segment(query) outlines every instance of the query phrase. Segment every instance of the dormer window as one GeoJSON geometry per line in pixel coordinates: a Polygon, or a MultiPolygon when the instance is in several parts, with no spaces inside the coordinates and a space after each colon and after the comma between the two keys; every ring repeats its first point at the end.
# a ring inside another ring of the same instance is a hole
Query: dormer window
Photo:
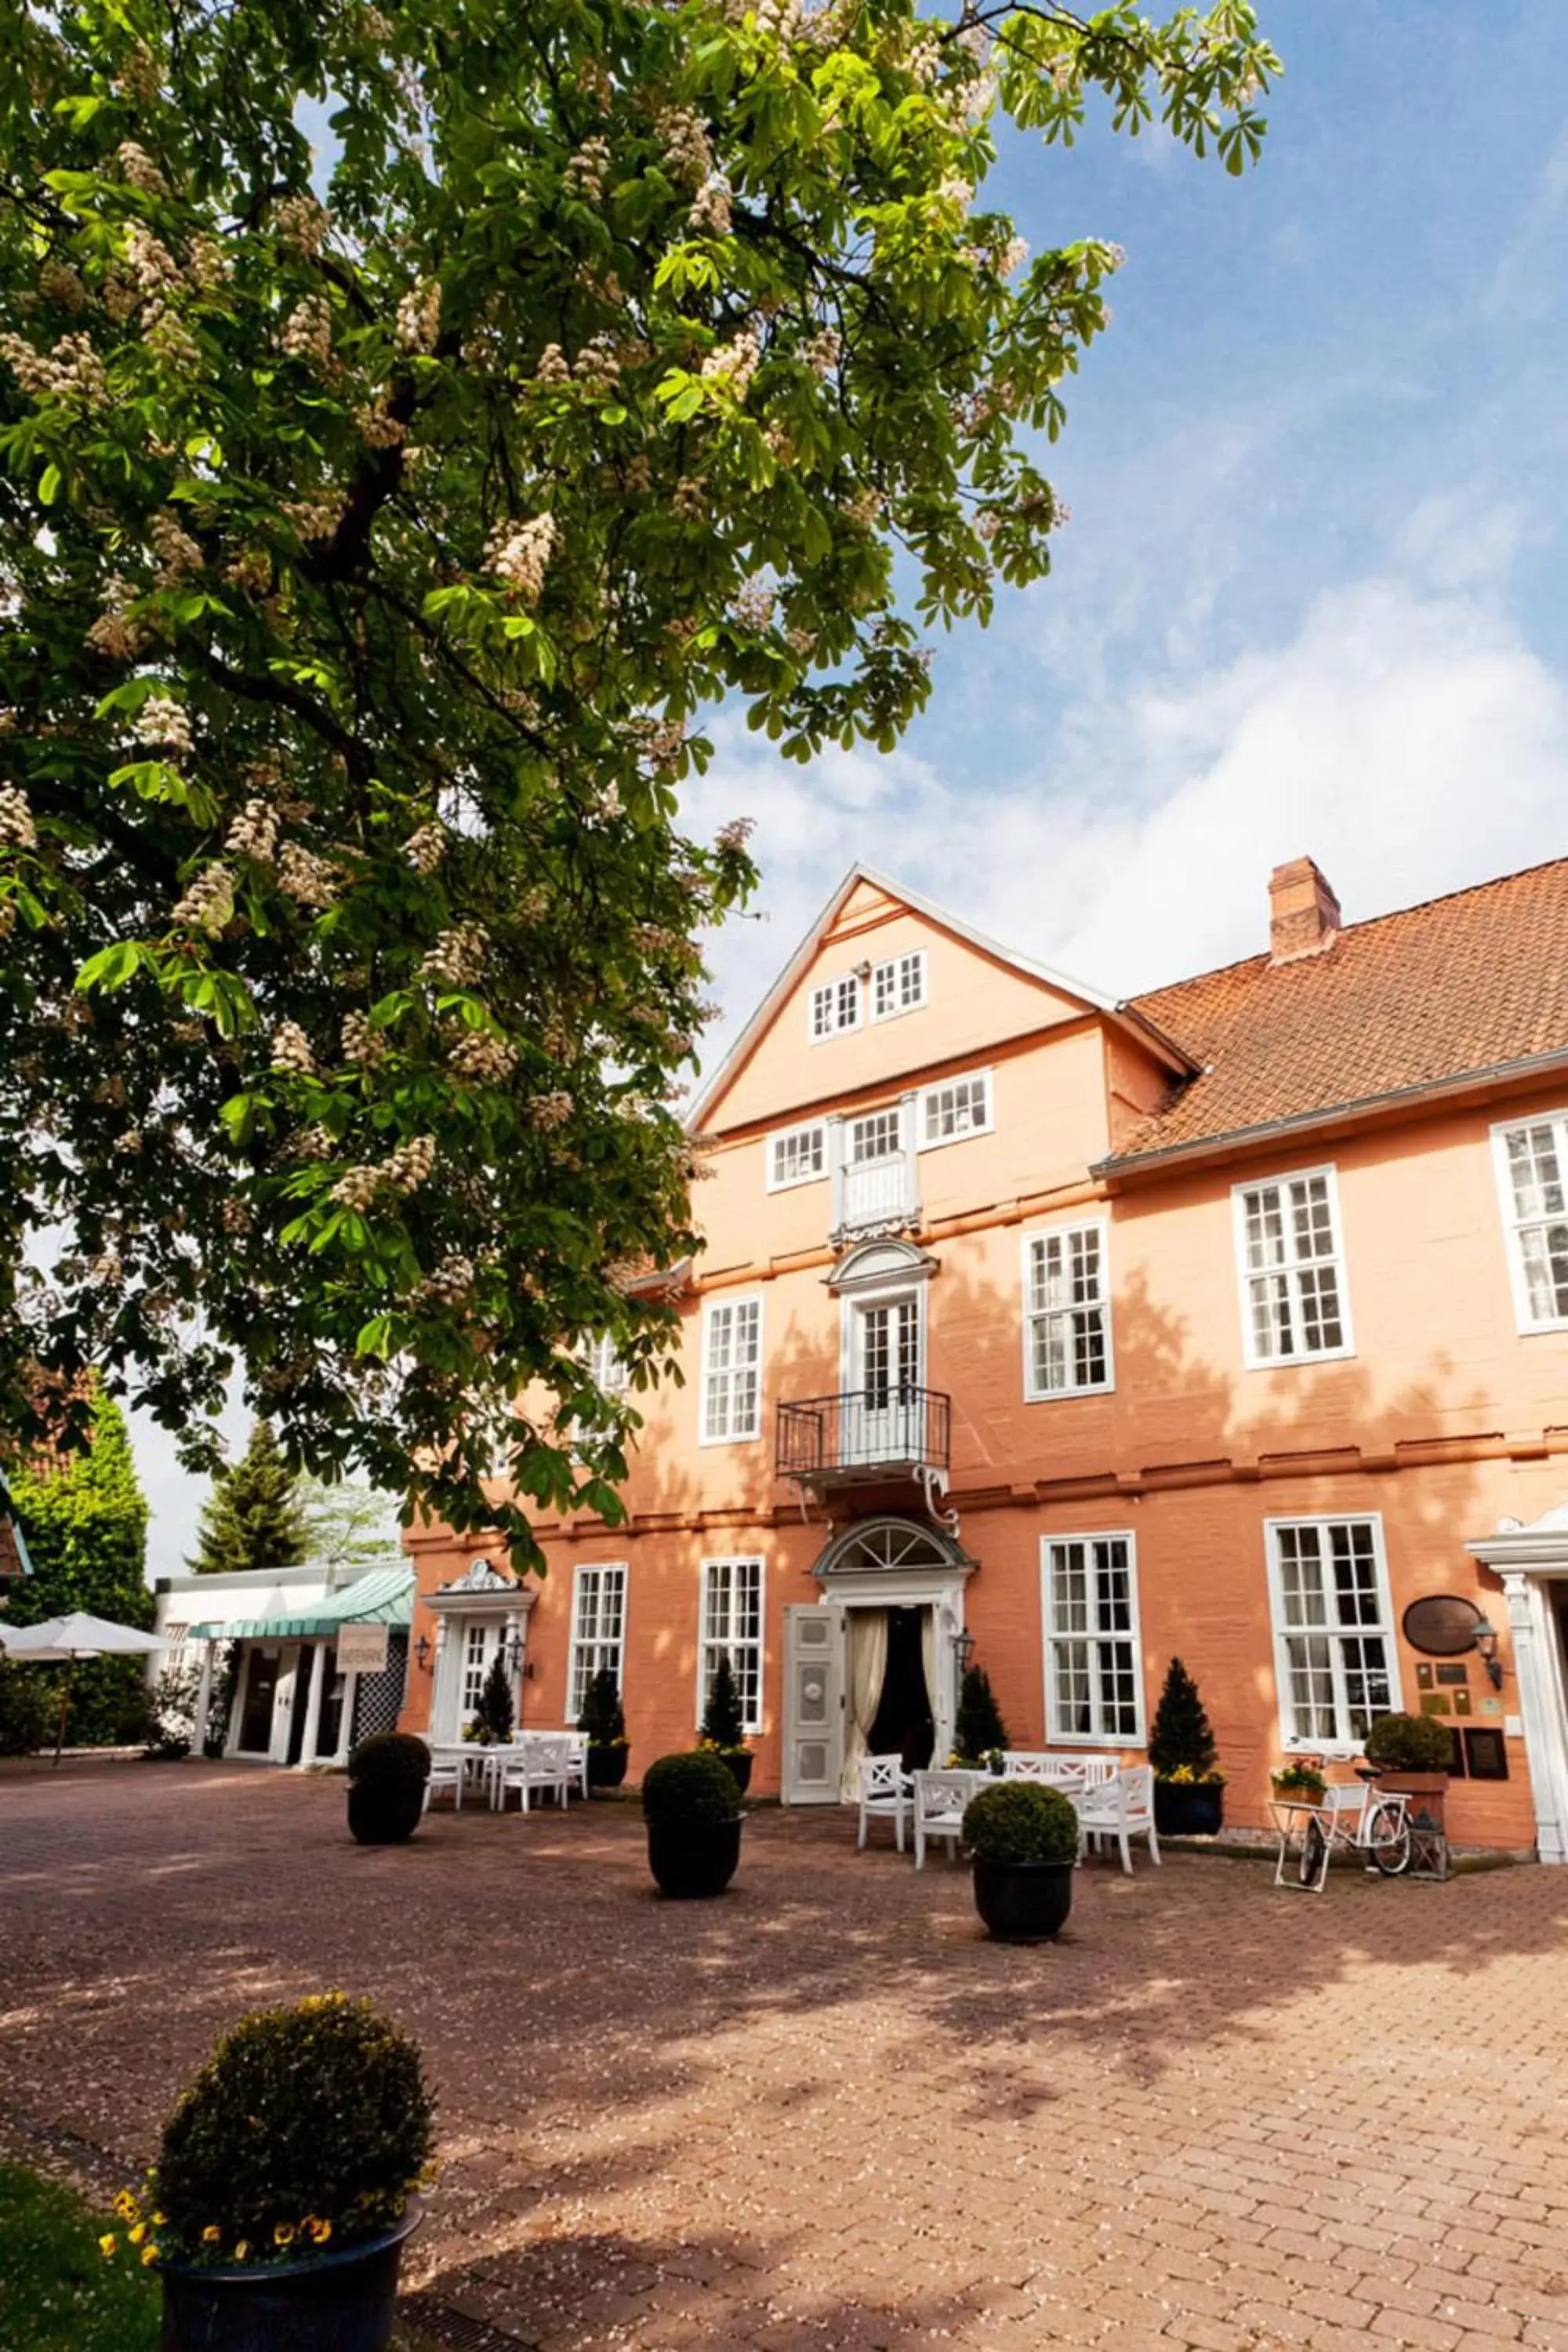
{"type": "Polygon", "coordinates": [[[853,972],[814,988],[810,1001],[810,1033],[813,1042],[819,1042],[838,1034],[859,1027],[861,1020],[861,988],[859,975],[853,972]]]}
{"type": "Polygon", "coordinates": [[[872,976],[873,1018],[879,1022],[919,1008],[927,1003],[927,953],[922,948],[875,965],[872,976]]]}

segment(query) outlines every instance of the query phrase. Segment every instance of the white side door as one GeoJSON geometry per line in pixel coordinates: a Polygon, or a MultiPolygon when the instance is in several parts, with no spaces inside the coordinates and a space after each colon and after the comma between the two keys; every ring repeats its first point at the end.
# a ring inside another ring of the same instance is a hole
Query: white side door
{"type": "Polygon", "coordinates": [[[785,1607],[784,1727],[782,1797],[786,1805],[837,1802],[844,1752],[844,1613],[839,1608],[819,1604],[798,1604],[785,1607]]]}
{"type": "Polygon", "coordinates": [[[445,1687],[437,1696],[435,1737],[453,1744],[461,1738],[465,1725],[474,1717],[493,1659],[506,1630],[500,1621],[457,1614],[449,1620],[443,1658],[445,1687]]]}

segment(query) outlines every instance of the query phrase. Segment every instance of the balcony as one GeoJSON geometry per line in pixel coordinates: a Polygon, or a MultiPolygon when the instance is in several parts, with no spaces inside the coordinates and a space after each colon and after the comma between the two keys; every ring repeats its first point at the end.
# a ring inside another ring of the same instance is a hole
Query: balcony
{"type": "Polygon", "coordinates": [[[775,1472],[779,1476],[819,1488],[872,1482],[902,1475],[916,1478],[928,1491],[945,1488],[951,1456],[951,1396],[946,1392],[908,1386],[878,1391],[855,1391],[779,1404],[775,1428],[775,1472]]]}
{"type": "Polygon", "coordinates": [[[830,1116],[827,1123],[832,1195],[830,1235],[836,1244],[879,1235],[891,1235],[919,1227],[921,1221],[916,1150],[916,1097],[910,1092],[885,1109],[858,1117],[830,1116]]]}

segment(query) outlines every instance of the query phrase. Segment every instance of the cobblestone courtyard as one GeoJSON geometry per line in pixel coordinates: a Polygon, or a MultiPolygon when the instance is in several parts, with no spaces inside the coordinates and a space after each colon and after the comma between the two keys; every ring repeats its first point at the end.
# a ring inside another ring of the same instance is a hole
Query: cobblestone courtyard
{"type": "Polygon", "coordinates": [[[420,2037],[439,2097],[444,2175],[414,2263],[415,2284],[534,2346],[738,2352],[952,2344],[988,2352],[1052,2345],[1230,2352],[1280,2345],[1341,2352],[1371,2337],[1430,2352],[1568,2351],[1568,1874],[1525,1868],[1433,1886],[1335,1876],[1322,1899],[1275,1892],[1258,1864],[1177,1856],[1127,1881],[1103,1864],[1081,1872],[1068,1937],[1054,1949],[1006,1949],[981,1939],[963,1870],[854,1852],[852,1818],[759,1813],[733,1894],[718,1905],[668,1906],[650,1893],[635,1809],[596,1806],[555,1817],[439,1816],[409,1849],[360,1851],[345,1837],[342,1781],[199,1765],[33,1769],[0,1774],[0,2126],[59,2126],[139,2165],[179,2084],[241,2009],[331,1985],[370,1992],[420,2037]]]}

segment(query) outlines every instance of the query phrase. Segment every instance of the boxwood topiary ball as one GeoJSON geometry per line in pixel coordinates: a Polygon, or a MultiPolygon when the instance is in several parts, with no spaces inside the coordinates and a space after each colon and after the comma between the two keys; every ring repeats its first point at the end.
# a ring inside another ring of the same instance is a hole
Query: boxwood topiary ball
{"type": "Polygon", "coordinates": [[[416,2046],[366,2002],[331,1993],[246,2017],[231,2031],[176,2106],[166,2126],[154,2178],[154,2201],[160,2211],[159,2244],[169,2254],[201,2261],[263,2260],[373,2235],[396,2221],[430,2153],[433,2108],[416,2046]]]}
{"type": "Polygon", "coordinates": [[[1008,1866],[1046,1863],[1060,1864],[1077,1860],[1079,1837],[1078,1818],[1071,1802],[1059,1790],[1035,1782],[1003,1780],[972,1797],[963,1814],[963,1838],[980,1860],[1008,1866]]]}

